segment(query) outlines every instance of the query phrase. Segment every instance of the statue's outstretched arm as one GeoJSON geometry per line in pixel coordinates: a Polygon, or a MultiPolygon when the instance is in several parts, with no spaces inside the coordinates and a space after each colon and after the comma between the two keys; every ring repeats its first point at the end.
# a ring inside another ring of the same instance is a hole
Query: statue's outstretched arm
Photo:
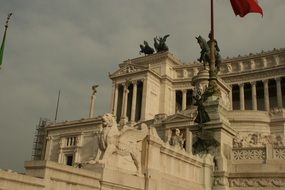
{"type": "Polygon", "coordinates": [[[168,34],[164,36],[163,40],[166,41],[166,39],[171,35],[168,34]]]}

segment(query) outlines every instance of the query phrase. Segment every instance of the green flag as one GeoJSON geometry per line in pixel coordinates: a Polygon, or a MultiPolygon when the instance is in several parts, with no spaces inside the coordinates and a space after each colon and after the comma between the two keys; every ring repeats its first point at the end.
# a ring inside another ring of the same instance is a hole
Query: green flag
{"type": "Polygon", "coordinates": [[[7,19],[5,26],[4,36],[3,36],[0,52],[0,70],[1,68],[1,67],[3,59],[4,50],[5,44],[6,36],[8,25],[9,20],[12,14],[13,13],[9,13],[7,19]]]}

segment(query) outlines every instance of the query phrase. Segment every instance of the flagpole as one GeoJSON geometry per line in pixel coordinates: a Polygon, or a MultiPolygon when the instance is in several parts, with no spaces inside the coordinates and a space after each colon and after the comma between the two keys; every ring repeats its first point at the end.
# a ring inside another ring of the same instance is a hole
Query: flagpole
{"type": "Polygon", "coordinates": [[[214,4],[213,0],[211,0],[211,34],[212,32],[211,40],[214,40],[214,4]]]}
{"type": "Polygon", "coordinates": [[[214,70],[215,72],[215,50],[214,33],[214,0],[211,0],[211,30],[210,34],[209,38],[210,36],[211,45],[210,50],[211,54],[210,69],[210,80],[213,80],[215,77],[214,70]]]}
{"type": "Polygon", "coordinates": [[[0,70],[1,68],[3,58],[4,50],[6,35],[7,30],[10,17],[12,16],[12,13],[9,13],[7,17],[7,19],[5,25],[5,29],[3,37],[1,46],[0,51],[0,70]]]}
{"type": "Polygon", "coordinates": [[[58,112],[60,97],[60,92],[61,92],[59,89],[57,103],[56,108],[55,119],[54,121],[56,124],[57,120],[58,112]]]}
{"type": "Polygon", "coordinates": [[[2,43],[5,39],[6,34],[8,26],[9,21],[11,16],[12,16],[12,13],[9,13],[6,20],[5,27],[4,35],[2,41],[2,43]]]}

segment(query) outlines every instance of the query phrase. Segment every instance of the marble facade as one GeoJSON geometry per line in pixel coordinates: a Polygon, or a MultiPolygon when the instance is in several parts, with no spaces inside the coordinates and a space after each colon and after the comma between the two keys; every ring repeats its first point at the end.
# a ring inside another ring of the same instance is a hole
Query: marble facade
{"type": "Polygon", "coordinates": [[[275,49],[271,51],[225,59],[222,64],[218,80],[218,85],[221,92],[220,96],[213,96],[205,103],[205,107],[212,121],[203,124],[203,131],[194,121],[197,113],[193,98],[198,88],[203,90],[208,86],[209,73],[198,63],[183,64],[175,56],[168,52],[160,53],[127,60],[120,64],[118,70],[108,76],[113,82],[110,114],[94,117],[92,112],[95,98],[91,98],[90,117],[85,119],[47,124],[46,129],[46,140],[40,158],[25,163],[26,171],[25,175],[9,171],[0,171],[0,189],[100,189],[104,190],[115,189],[172,190],[176,189],[189,190],[245,190],[258,189],[262,190],[285,189],[285,112],[283,108],[285,104],[285,49],[275,49]],[[210,144],[205,151],[199,151],[200,141],[204,137],[210,144]]]}

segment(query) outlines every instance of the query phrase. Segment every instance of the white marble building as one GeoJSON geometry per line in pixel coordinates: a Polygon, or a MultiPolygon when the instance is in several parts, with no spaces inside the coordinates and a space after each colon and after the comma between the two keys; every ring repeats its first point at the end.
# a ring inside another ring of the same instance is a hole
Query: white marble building
{"type": "MultiPolygon", "coordinates": [[[[204,105],[212,121],[203,124],[203,131],[194,120],[197,114],[193,98],[198,87],[203,89],[207,86],[209,74],[199,63],[183,64],[175,56],[168,52],[145,56],[125,61],[119,65],[119,69],[110,75],[113,85],[110,113],[102,116],[93,117],[91,106],[89,118],[46,125],[43,129],[45,133],[40,152],[34,160],[25,163],[26,171],[24,175],[9,171],[0,171],[0,189],[43,189],[47,190],[56,189],[93,189],[148,190],[152,189],[161,190],[211,190],[249,190],[258,189],[262,190],[285,189],[285,148],[284,144],[285,126],[285,112],[283,108],[285,104],[285,49],[275,49],[271,51],[225,59],[222,64],[218,81],[221,93],[219,97],[211,97],[204,105]],[[209,143],[204,151],[198,151],[198,147],[202,145],[199,140],[203,139],[209,143]]],[[[95,98],[93,93],[91,105],[93,105],[95,98]]]]}

